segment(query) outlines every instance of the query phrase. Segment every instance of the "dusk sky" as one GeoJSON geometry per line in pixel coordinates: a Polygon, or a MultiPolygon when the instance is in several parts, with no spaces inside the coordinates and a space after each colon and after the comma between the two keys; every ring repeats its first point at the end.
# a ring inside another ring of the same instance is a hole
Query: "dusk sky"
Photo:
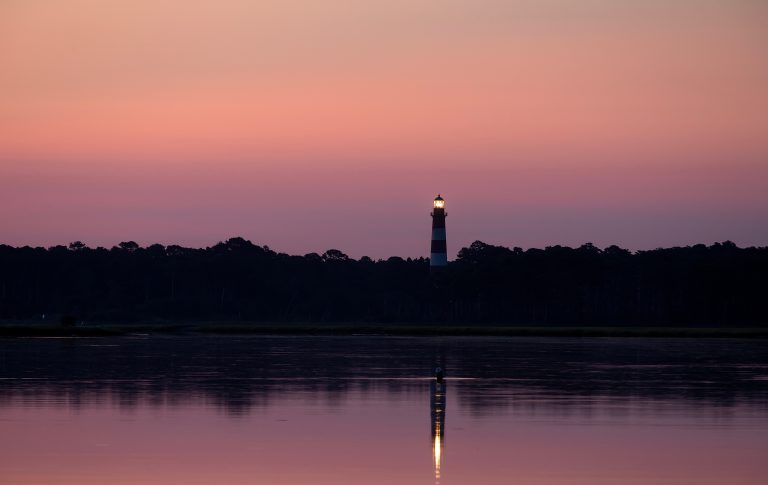
{"type": "Polygon", "coordinates": [[[757,0],[382,0],[256,0],[4,0],[0,5],[0,244],[49,246],[80,240],[95,248],[130,241],[206,247],[236,235],[295,255],[337,248],[355,257],[428,256],[431,200],[439,191],[446,199],[449,256],[475,240],[523,248],[553,245],[616,244],[633,250],[730,240],[740,245],[768,245],[768,2],[757,0]]]}

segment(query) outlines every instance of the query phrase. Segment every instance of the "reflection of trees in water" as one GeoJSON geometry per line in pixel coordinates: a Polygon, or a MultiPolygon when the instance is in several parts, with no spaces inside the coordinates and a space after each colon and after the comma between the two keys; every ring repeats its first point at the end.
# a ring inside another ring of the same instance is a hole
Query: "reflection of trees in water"
{"type": "Polygon", "coordinates": [[[426,380],[422,379],[407,385],[401,384],[397,385],[381,380],[373,384],[367,381],[358,380],[330,383],[323,379],[314,378],[309,380],[219,380],[201,380],[193,382],[171,381],[148,384],[119,381],[107,381],[93,382],[86,385],[71,381],[13,381],[0,390],[0,406],[21,403],[32,405],[43,403],[70,407],[75,409],[108,406],[129,410],[139,406],[166,407],[197,405],[216,406],[233,415],[247,414],[252,408],[263,408],[294,400],[309,403],[327,408],[342,407],[351,394],[362,400],[397,400],[405,395],[416,395],[424,392],[426,380]]]}
{"type": "Polygon", "coordinates": [[[236,416],[254,407],[266,407],[284,399],[307,399],[327,407],[341,406],[351,394],[360,399],[401,399],[426,393],[425,381],[438,354],[452,377],[470,377],[451,381],[458,404],[477,415],[499,413],[546,414],[654,412],[659,406],[673,413],[675,406],[704,407],[727,417],[729,407],[746,404],[762,407],[768,396],[768,356],[761,341],[629,339],[572,339],[400,338],[160,337],[152,338],[5,340],[0,348],[0,404],[19,401],[55,403],[76,408],[88,405],[110,404],[128,409],[138,405],[171,406],[192,403],[212,404],[236,416]],[[636,406],[613,406],[631,400],[636,406]]]}

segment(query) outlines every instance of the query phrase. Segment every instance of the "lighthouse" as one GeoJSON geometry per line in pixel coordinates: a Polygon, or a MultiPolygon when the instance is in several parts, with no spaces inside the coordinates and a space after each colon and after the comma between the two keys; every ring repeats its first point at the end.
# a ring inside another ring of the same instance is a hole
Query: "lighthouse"
{"type": "Polygon", "coordinates": [[[446,229],[445,222],[446,215],[445,210],[445,202],[439,193],[433,202],[432,223],[432,235],[430,261],[430,270],[433,272],[445,268],[447,264],[446,229]]]}

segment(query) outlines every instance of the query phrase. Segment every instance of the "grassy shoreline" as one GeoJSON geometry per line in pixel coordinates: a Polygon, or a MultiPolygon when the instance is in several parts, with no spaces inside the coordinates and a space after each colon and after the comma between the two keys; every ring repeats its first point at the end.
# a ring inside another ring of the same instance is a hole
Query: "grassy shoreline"
{"type": "Polygon", "coordinates": [[[0,324],[0,337],[92,337],[154,335],[319,335],[414,336],[479,336],[512,337],[516,336],[561,337],[649,337],[672,338],[768,338],[768,328],[645,327],[540,327],[485,325],[403,324],[315,324],[293,323],[264,323],[234,324],[226,323],[186,324],[111,324],[68,327],[33,323],[26,324],[10,323],[0,324]]]}

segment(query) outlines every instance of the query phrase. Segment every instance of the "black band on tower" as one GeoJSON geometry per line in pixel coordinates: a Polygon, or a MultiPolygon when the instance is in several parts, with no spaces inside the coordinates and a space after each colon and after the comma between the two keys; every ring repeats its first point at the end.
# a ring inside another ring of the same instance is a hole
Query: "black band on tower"
{"type": "Polygon", "coordinates": [[[434,238],[431,242],[431,253],[447,253],[447,247],[446,240],[434,240],[434,238]]]}

